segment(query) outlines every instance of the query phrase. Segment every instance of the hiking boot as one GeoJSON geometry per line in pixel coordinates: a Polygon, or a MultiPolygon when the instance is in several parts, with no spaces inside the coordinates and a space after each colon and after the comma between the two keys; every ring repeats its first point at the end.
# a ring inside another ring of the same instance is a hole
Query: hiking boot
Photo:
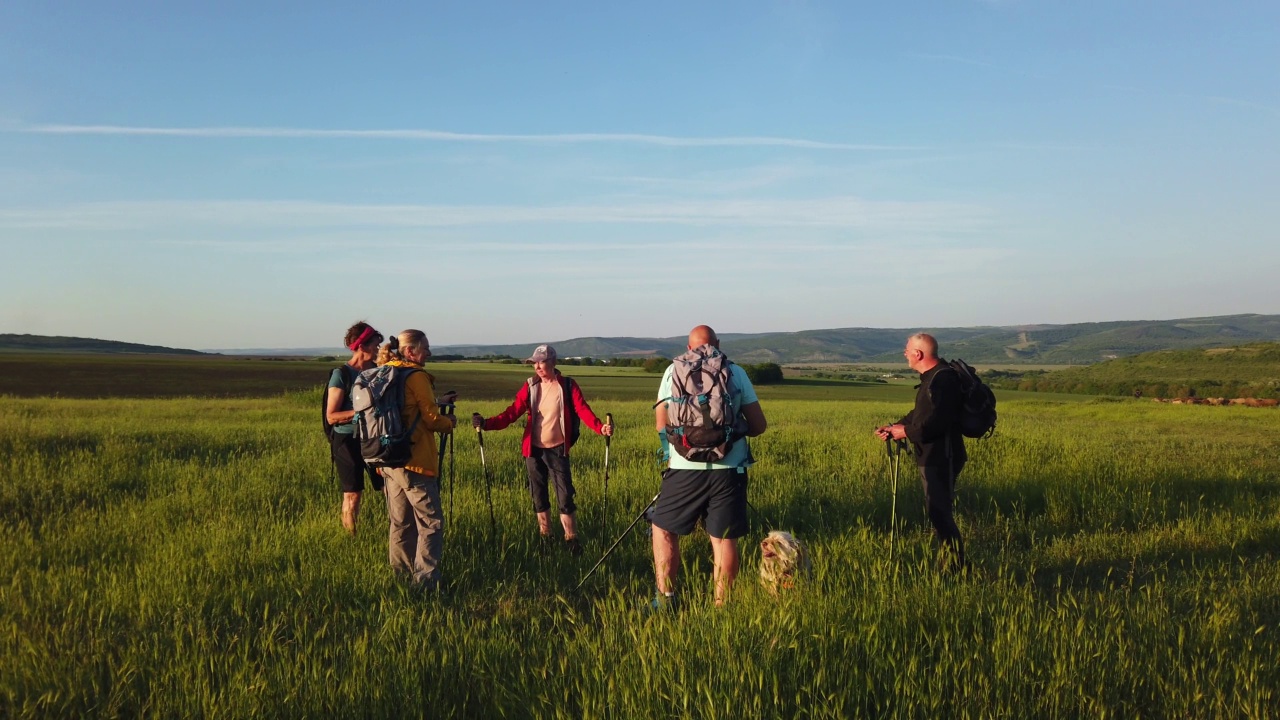
{"type": "Polygon", "coordinates": [[[582,555],[583,549],[580,542],[577,537],[565,538],[565,548],[568,553],[574,557],[578,557],[582,555]]]}

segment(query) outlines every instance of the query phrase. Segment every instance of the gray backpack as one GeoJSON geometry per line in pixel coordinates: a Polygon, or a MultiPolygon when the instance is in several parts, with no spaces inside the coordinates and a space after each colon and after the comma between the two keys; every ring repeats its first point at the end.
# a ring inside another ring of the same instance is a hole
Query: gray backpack
{"type": "Polygon", "coordinates": [[[719,462],[727,455],[735,442],[746,436],[746,420],[734,411],[732,399],[735,390],[731,372],[732,362],[712,345],[704,345],[673,359],[670,388],[671,396],[659,402],[668,402],[667,436],[670,447],[683,458],[695,462],[719,462]]]}
{"type": "Polygon", "coordinates": [[[409,462],[412,452],[412,434],[420,419],[420,414],[407,428],[402,417],[405,398],[405,380],[418,369],[385,365],[359,373],[353,384],[351,392],[353,408],[356,412],[354,436],[360,446],[363,459],[369,467],[403,467],[409,462]]]}

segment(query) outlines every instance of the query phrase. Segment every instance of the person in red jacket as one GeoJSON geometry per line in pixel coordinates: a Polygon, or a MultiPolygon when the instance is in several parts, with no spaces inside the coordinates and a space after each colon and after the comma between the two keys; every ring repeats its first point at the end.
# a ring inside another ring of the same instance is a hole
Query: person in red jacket
{"type": "Polygon", "coordinates": [[[575,520],[574,489],[568,451],[577,439],[580,421],[600,435],[611,436],[614,428],[601,422],[586,401],[580,388],[574,380],[561,374],[556,368],[556,351],[551,345],[541,345],[526,362],[534,365],[535,375],[522,385],[510,406],[494,417],[486,418],[477,412],[473,414],[473,427],[485,430],[501,430],[527,414],[522,449],[529,477],[529,487],[541,537],[550,537],[550,504],[548,492],[548,478],[554,483],[567,550],[576,556],[581,552],[575,520]]]}

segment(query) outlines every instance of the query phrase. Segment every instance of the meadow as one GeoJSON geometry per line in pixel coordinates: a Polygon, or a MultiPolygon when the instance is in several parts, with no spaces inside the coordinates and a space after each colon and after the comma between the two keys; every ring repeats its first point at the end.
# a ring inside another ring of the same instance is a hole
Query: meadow
{"type": "MultiPolygon", "coordinates": [[[[657,491],[658,468],[650,405],[655,376],[574,367],[597,412],[613,412],[620,432],[611,445],[608,496],[603,498],[604,441],[588,434],[573,451],[585,555],[539,554],[515,429],[485,435],[499,537],[492,541],[475,433],[460,431],[444,485],[446,586],[439,595],[422,596],[392,576],[387,566],[385,504],[370,492],[355,539],[339,528],[337,492],[318,425],[318,387],[260,397],[93,398],[5,396],[0,409],[0,689],[0,716],[9,717],[761,717],[1274,717],[1279,700],[1280,488],[1274,453],[1280,413],[1265,409],[1172,406],[1126,400],[1002,392],[998,434],[971,444],[971,460],[960,479],[957,513],[975,571],[961,579],[936,575],[918,484],[906,466],[899,489],[897,541],[890,546],[889,458],[870,430],[906,412],[912,386],[812,381],[759,389],[771,430],[753,442],[753,531],[745,541],[743,574],[729,607],[710,604],[710,549],[704,535],[683,544],[682,611],[673,617],[646,611],[653,584],[648,539],[641,525],[579,591],[578,580],[657,491]],[[757,543],[767,527],[790,529],[811,546],[815,573],[796,590],[775,599],[756,585],[757,543]]],[[[499,411],[520,381],[521,368],[439,366],[439,387],[464,390],[459,413],[499,411]]]]}

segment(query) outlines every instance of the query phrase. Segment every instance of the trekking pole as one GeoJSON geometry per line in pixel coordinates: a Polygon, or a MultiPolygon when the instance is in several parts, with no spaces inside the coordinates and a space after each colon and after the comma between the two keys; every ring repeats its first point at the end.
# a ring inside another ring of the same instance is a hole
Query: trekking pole
{"type": "MultiPolygon", "coordinates": [[[[600,536],[602,540],[608,536],[608,512],[607,497],[609,477],[609,463],[611,435],[605,435],[605,442],[604,469],[604,476],[602,496],[602,530],[600,536]]],[[[611,432],[616,430],[613,426],[613,421],[611,413],[606,413],[606,425],[611,426],[611,432]]]]}
{"type": "Polygon", "coordinates": [[[608,549],[597,562],[580,581],[575,590],[579,590],[623,540],[647,513],[660,497],[660,490],[646,505],[642,511],[627,528],[624,532],[608,549]]]}
{"type": "Polygon", "coordinates": [[[747,505],[750,510],[756,514],[756,515],[768,530],[773,530],[777,528],[775,524],[752,504],[747,500],[747,505]]]}
{"type": "Polygon", "coordinates": [[[486,463],[483,438],[484,434],[482,428],[476,428],[477,437],[479,445],[481,461],[485,482],[485,493],[489,511],[491,526],[490,541],[491,545],[495,542],[496,534],[496,524],[491,493],[491,482],[486,463]]]}
{"type": "Polygon", "coordinates": [[[900,457],[904,442],[886,438],[886,450],[890,459],[891,489],[892,494],[891,511],[891,520],[889,542],[890,557],[892,557],[894,549],[894,539],[896,524],[896,508],[897,488],[900,470],[900,457]]]}
{"type": "MultiPolygon", "coordinates": [[[[445,475],[444,470],[446,453],[451,444],[452,432],[447,433],[441,432],[438,436],[437,478],[443,488],[445,475]]],[[[455,404],[451,402],[437,402],[438,411],[441,416],[453,415],[455,411],[455,404]]],[[[448,490],[450,494],[450,503],[452,500],[452,486],[448,490]]],[[[452,517],[451,511],[445,518],[452,517]]],[[[451,391],[445,395],[450,395],[454,392],[451,391]]]]}
{"type": "Polygon", "coordinates": [[[455,466],[455,456],[454,451],[456,434],[452,432],[449,436],[448,446],[449,454],[449,473],[448,484],[449,502],[448,513],[450,518],[454,517],[453,512],[455,466]]]}

